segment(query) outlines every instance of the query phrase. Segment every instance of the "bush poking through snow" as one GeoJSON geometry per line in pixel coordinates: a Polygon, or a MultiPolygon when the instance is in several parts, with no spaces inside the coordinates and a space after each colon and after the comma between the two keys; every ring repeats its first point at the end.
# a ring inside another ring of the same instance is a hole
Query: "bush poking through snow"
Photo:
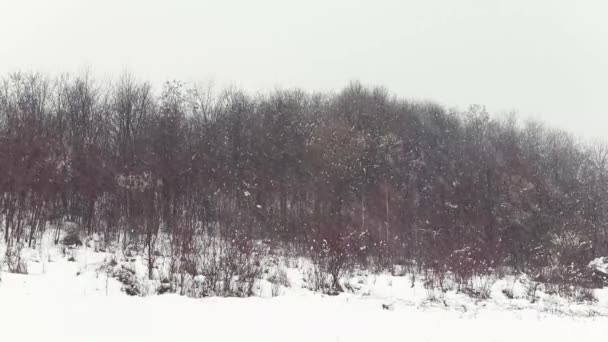
{"type": "Polygon", "coordinates": [[[423,287],[425,288],[427,295],[427,300],[431,302],[438,302],[440,296],[443,296],[445,289],[444,285],[445,283],[445,274],[435,272],[428,270],[425,276],[425,279],[423,283],[423,287]]]}
{"type": "MultiPolygon", "coordinates": [[[[454,281],[448,278],[450,274],[445,272],[438,268],[433,269],[425,270],[424,283],[424,287],[428,289],[437,289],[444,293],[450,291],[454,289],[454,281]]],[[[412,277],[411,281],[415,281],[412,277]]]]}
{"type": "Polygon", "coordinates": [[[231,239],[208,238],[200,237],[197,247],[192,249],[192,254],[183,256],[177,260],[172,260],[171,273],[172,290],[184,295],[192,297],[221,296],[231,296],[244,297],[253,295],[256,282],[262,278],[262,268],[266,254],[266,247],[260,244],[256,244],[250,239],[235,236],[231,239]]]}
{"type": "Polygon", "coordinates": [[[595,302],[596,300],[594,293],[592,289],[580,286],[573,285],[569,286],[557,286],[557,294],[562,297],[572,301],[580,303],[589,302],[595,302]]]}
{"type": "Polygon", "coordinates": [[[27,261],[23,259],[22,251],[23,247],[22,243],[18,243],[14,245],[6,248],[4,259],[4,263],[5,263],[9,272],[13,273],[24,274],[28,274],[27,265],[27,261]]]}
{"type": "MultiPolygon", "coordinates": [[[[181,247],[180,250],[169,250],[166,256],[158,251],[152,264],[133,249],[127,249],[124,257],[112,256],[103,267],[110,277],[116,277],[123,285],[123,290],[130,295],[138,295],[174,293],[190,297],[225,296],[234,296],[243,297],[255,295],[256,286],[262,278],[264,261],[266,250],[265,246],[261,244],[256,244],[251,240],[242,238],[226,239],[214,238],[207,236],[198,236],[192,246],[181,247]]],[[[276,275],[281,282],[286,282],[286,275],[284,270],[276,275]]]]}
{"type": "Polygon", "coordinates": [[[141,286],[138,282],[137,277],[134,271],[127,268],[123,266],[118,269],[118,270],[114,272],[113,276],[117,278],[123,285],[122,289],[127,295],[134,296],[141,296],[143,292],[141,286]]]}
{"type": "Polygon", "coordinates": [[[492,287],[496,281],[496,277],[492,275],[477,275],[472,277],[471,277],[469,286],[462,289],[462,291],[473,298],[483,300],[490,298],[491,292],[492,287]]]}
{"type": "Polygon", "coordinates": [[[75,224],[70,224],[66,230],[66,234],[65,235],[61,241],[63,245],[68,246],[81,246],[83,243],[80,233],[80,231],[79,227],[75,224]]]}
{"type": "Polygon", "coordinates": [[[579,287],[574,290],[574,298],[577,302],[581,303],[588,302],[596,302],[598,298],[596,298],[593,290],[587,288],[579,287]]]}
{"type": "Polygon", "coordinates": [[[105,272],[108,278],[116,278],[122,285],[122,290],[129,296],[144,296],[143,286],[135,270],[122,264],[120,264],[116,255],[113,254],[106,258],[103,264],[98,268],[98,272],[105,272]]]}
{"type": "Polygon", "coordinates": [[[349,253],[349,247],[351,247],[350,236],[338,234],[327,234],[326,238],[320,237],[314,241],[311,251],[311,256],[314,266],[311,274],[313,289],[316,291],[320,290],[327,294],[336,294],[344,291],[340,283],[340,278],[346,274],[352,267],[352,259],[349,253]]]}
{"type": "Polygon", "coordinates": [[[593,272],[588,266],[588,261],[591,254],[591,246],[590,242],[586,241],[579,232],[567,230],[558,235],[554,233],[551,237],[551,253],[540,258],[540,262],[535,268],[535,275],[528,285],[528,297],[532,303],[536,300],[536,289],[543,284],[546,293],[553,294],[557,294],[563,297],[576,301],[593,301],[593,292],[589,288],[596,287],[600,287],[603,285],[594,276],[593,272]]]}
{"type": "Polygon", "coordinates": [[[439,300],[436,290],[434,287],[425,287],[427,295],[427,300],[431,302],[438,302],[439,300]]]}
{"type": "Polygon", "coordinates": [[[526,284],[526,295],[528,299],[531,303],[535,303],[538,298],[537,293],[540,287],[541,287],[541,283],[537,281],[531,280],[529,280],[526,284]]]}
{"type": "Polygon", "coordinates": [[[161,280],[160,285],[156,291],[157,294],[161,294],[170,293],[171,291],[171,283],[169,279],[165,278],[161,280]]]}
{"type": "Polygon", "coordinates": [[[282,267],[278,266],[277,266],[274,271],[271,275],[267,280],[273,284],[274,284],[286,287],[290,287],[289,279],[288,278],[286,269],[282,267]]]}
{"type": "Polygon", "coordinates": [[[382,308],[383,310],[394,311],[394,304],[390,303],[392,304],[382,304],[382,308]]]}
{"type": "Polygon", "coordinates": [[[604,286],[608,286],[608,257],[600,257],[595,259],[590,262],[587,269],[590,274],[590,278],[592,282],[596,287],[601,288],[604,286]]]}
{"type": "Polygon", "coordinates": [[[308,289],[314,291],[318,291],[326,293],[330,293],[331,285],[330,287],[329,275],[322,269],[320,265],[313,263],[313,265],[305,270],[304,275],[304,279],[308,289]]]}
{"type": "Polygon", "coordinates": [[[513,277],[513,278],[507,280],[506,287],[501,290],[503,291],[501,291],[505,296],[505,297],[509,299],[513,299],[515,298],[515,294],[514,287],[515,289],[516,278],[513,277]]]}
{"type": "MultiPolygon", "coordinates": [[[[405,266],[396,264],[391,266],[391,273],[393,276],[397,276],[401,277],[406,276],[408,272],[406,271],[408,270],[405,266]]],[[[411,273],[414,274],[414,272],[411,273]]]]}
{"type": "Polygon", "coordinates": [[[280,295],[281,295],[281,290],[282,286],[280,284],[276,283],[271,283],[271,293],[272,297],[276,297],[280,295]]]}

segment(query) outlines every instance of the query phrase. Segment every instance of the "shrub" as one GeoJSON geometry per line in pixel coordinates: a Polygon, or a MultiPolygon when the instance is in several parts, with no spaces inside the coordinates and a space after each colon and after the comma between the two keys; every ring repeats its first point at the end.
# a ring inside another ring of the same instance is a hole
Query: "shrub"
{"type": "Polygon", "coordinates": [[[559,295],[573,301],[581,303],[586,302],[594,302],[597,300],[592,289],[580,286],[572,285],[570,286],[559,286],[558,291],[559,295]]]}
{"type": "Polygon", "coordinates": [[[62,244],[66,246],[81,246],[83,243],[80,233],[80,229],[79,228],[76,224],[72,224],[71,226],[70,224],[66,230],[66,233],[62,240],[62,244]]]}
{"type": "Polygon", "coordinates": [[[528,299],[531,303],[535,303],[538,298],[537,293],[540,287],[541,287],[541,283],[537,281],[531,280],[527,282],[525,287],[526,291],[526,295],[528,299]]]}
{"type": "Polygon", "coordinates": [[[427,295],[427,299],[432,302],[439,301],[439,297],[443,298],[443,294],[452,286],[448,284],[447,277],[447,273],[439,270],[437,266],[435,269],[426,270],[425,273],[423,285],[426,291],[427,295]]]}
{"type": "Polygon", "coordinates": [[[15,245],[7,247],[4,260],[9,272],[13,273],[24,274],[28,273],[26,260],[23,259],[22,254],[23,245],[19,243],[15,244],[15,245]]]}
{"type": "Polygon", "coordinates": [[[276,297],[280,295],[281,293],[281,285],[277,283],[272,283],[271,286],[271,293],[272,297],[276,297]]]}
{"type": "Polygon", "coordinates": [[[549,259],[548,282],[552,282],[560,284],[582,284],[586,282],[585,275],[591,250],[591,244],[582,238],[580,232],[570,231],[566,231],[558,235],[554,233],[551,237],[551,258],[549,259]]]}
{"type": "Polygon", "coordinates": [[[567,230],[558,235],[553,233],[550,240],[551,246],[551,253],[547,260],[547,266],[541,271],[542,275],[539,280],[547,283],[548,289],[566,298],[577,301],[584,301],[593,297],[593,292],[588,288],[599,286],[595,282],[593,272],[588,267],[588,261],[591,254],[591,246],[590,242],[585,240],[580,233],[572,230],[567,230]]]}
{"type": "Polygon", "coordinates": [[[304,275],[307,288],[313,291],[320,291],[326,293],[330,293],[331,286],[329,279],[329,274],[323,270],[319,264],[314,263],[311,267],[307,268],[304,275]]]}
{"type": "Polygon", "coordinates": [[[580,302],[596,302],[597,300],[594,293],[592,289],[581,287],[576,287],[573,292],[573,297],[575,301],[580,302]]]}
{"type": "Polygon", "coordinates": [[[495,281],[493,265],[493,261],[485,259],[481,249],[469,247],[466,247],[453,251],[447,261],[447,270],[454,275],[454,279],[458,286],[458,290],[468,293],[476,298],[489,296],[489,291],[492,285],[495,281]]]}
{"type": "Polygon", "coordinates": [[[230,239],[222,238],[200,237],[197,247],[191,249],[191,255],[185,255],[171,262],[177,264],[171,267],[179,271],[177,276],[173,274],[171,282],[173,291],[179,289],[181,294],[193,297],[220,296],[234,296],[243,297],[253,295],[256,282],[261,279],[263,271],[262,267],[266,252],[265,246],[254,244],[252,240],[242,236],[234,236],[230,239]]]}
{"type": "Polygon", "coordinates": [[[503,287],[502,292],[508,299],[514,299],[514,295],[513,290],[512,288],[504,288],[503,287]]]}
{"type": "Polygon", "coordinates": [[[423,284],[427,294],[427,300],[434,302],[438,301],[435,284],[432,280],[426,279],[423,284]]]}
{"type": "Polygon", "coordinates": [[[482,300],[489,299],[491,295],[491,290],[493,285],[496,281],[496,278],[492,275],[475,275],[477,276],[472,276],[469,282],[469,285],[464,287],[462,290],[462,292],[474,298],[482,300]]]}
{"type": "Polygon", "coordinates": [[[350,242],[351,236],[337,233],[330,234],[319,235],[319,238],[315,239],[311,248],[311,258],[314,264],[312,276],[316,279],[313,279],[315,290],[321,290],[328,294],[334,294],[344,291],[339,281],[342,276],[352,268],[352,260],[349,247],[353,247],[350,242]]]}
{"type": "Polygon", "coordinates": [[[514,299],[515,297],[514,289],[515,287],[516,278],[510,278],[512,279],[507,279],[507,286],[500,291],[509,299],[514,299]]]}
{"type": "Polygon", "coordinates": [[[134,271],[123,266],[122,266],[116,270],[111,274],[123,284],[122,289],[127,295],[134,296],[139,296],[143,295],[143,293],[141,285],[138,281],[137,277],[134,271]]]}
{"type": "Polygon", "coordinates": [[[268,279],[268,281],[274,284],[281,285],[279,286],[289,287],[290,285],[286,270],[283,267],[277,266],[274,271],[268,279]]]}

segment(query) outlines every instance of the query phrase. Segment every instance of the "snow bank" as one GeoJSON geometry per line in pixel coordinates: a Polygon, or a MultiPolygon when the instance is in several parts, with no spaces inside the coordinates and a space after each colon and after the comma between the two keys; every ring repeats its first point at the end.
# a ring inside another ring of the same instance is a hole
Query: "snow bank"
{"type": "Polygon", "coordinates": [[[4,273],[0,289],[0,339],[10,341],[199,341],[203,340],[224,341],[405,341],[540,341],[605,340],[608,323],[608,294],[606,290],[595,290],[599,302],[575,305],[555,296],[542,294],[534,305],[525,299],[524,280],[515,278],[502,279],[493,284],[491,300],[477,301],[454,291],[438,294],[435,300],[429,300],[429,294],[419,279],[413,282],[409,276],[398,277],[387,274],[376,275],[360,272],[342,281],[354,291],[331,297],[305,290],[304,276],[299,268],[286,268],[284,276],[290,284],[282,288],[281,296],[273,297],[269,292],[270,282],[262,281],[259,285],[261,297],[239,298],[211,298],[195,299],[171,295],[140,297],[130,297],[121,292],[121,284],[100,270],[106,255],[86,249],[75,250],[73,263],[49,251],[37,256],[30,250],[29,275],[4,273]],[[501,291],[505,288],[513,288],[514,298],[509,300],[501,291]]]}

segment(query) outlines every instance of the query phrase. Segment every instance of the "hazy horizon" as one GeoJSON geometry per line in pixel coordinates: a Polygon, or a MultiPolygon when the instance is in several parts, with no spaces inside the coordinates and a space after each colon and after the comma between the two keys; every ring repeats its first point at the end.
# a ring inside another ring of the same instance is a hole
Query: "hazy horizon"
{"type": "Polygon", "coordinates": [[[89,1],[63,0],[53,1],[30,0],[0,4],[0,35],[4,44],[0,48],[0,74],[20,70],[50,73],[75,72],[88,68],[101,77],[114,77],[126,70],[157,86],[166,80],[201,81],[212,80],[219,85],[233,84],[251,92],[296,87],[311,91],[339,90],[354,79],[368,85],[382,85],[401,98],[436,101],[447,108],[465,109],[471,104],[483,104],[493,114],[516,111],[522,119],[532,118],[587,138],[604,138],[608,124],[603,103],[602,81],[608,76],[608,45],[605,41],[608,25],[602,18],[608,5],[598,1],[582,1],[573,5],[564,1],[462,1],[457,3],[449,1],[310,1],[303,3],[280,1],[175,1],[168,3],[157,1],[89,1]]]}

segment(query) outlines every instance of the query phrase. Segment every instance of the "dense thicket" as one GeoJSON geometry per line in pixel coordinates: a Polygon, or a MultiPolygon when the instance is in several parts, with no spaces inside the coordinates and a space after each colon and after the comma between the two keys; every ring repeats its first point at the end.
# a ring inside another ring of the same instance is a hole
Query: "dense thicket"
{"type": "Polygon", "coordinates": [[[415,260],[420,267],[482,272],[504,266],[525,272],[549,264],[557,247],[568,263],[608,254],[608,146],[580,144],[569,134],[531,122],[519,126],[514,117],[491,118],[482,106],[473,106],[465,112],[448,111],[437,104],[412,102],[392,97],[384,88],[369,88],[354,82],[337,94],[306,93],[300,90],[279,90],[254,97],[234,88],[215,93],[210,88],[188,87],[178,82],[168,82],[159,94],[127,74],[105,86],[86,75],[49,78],[39,74],[17,73],[5,76],[0,89],[0,215],[5,243],[34,243],[49,226],[61,230],[64,222],[76,222],[85,234],[97,233],[105,240],[140,246],[152,253],[159,234],[168,235],[177,255],[195,249],[194,237],[207,232],[240,241],[263,240],[326,258],[335,265],[370,262],[379,265],[415,260]]]}

